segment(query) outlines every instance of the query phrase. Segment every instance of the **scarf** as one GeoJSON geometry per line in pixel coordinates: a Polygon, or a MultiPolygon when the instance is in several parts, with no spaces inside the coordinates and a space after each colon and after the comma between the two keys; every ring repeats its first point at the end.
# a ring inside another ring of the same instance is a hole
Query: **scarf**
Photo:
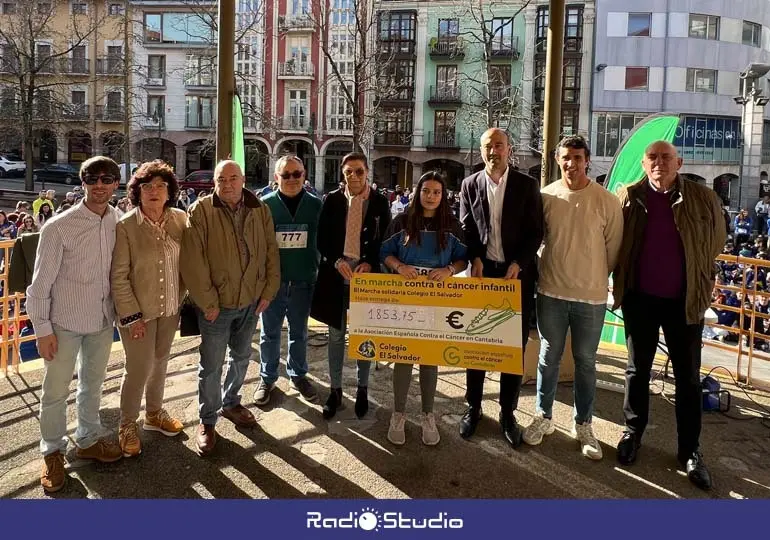
{"type": "MultiPolygon", "coordinates": [[[[349,199],[349,205],[347,217],[345,241],[343,255],[357,261],[361,258],[360,250],[361,232],[363,217],[363,203],[368,199],[370,192],[370,187],[367,183],[361,193],[349,199]]],[[[346,185],[345,193],[346,197],[350,196],[346,185]]]]}

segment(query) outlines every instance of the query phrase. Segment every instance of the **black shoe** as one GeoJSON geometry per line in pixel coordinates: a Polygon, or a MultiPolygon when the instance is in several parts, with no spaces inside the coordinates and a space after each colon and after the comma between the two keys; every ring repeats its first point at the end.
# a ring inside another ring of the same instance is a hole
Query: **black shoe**
{"type": "Polygon", "coordinates": [[[623,465],[632,465],[636,460],[639,447],[640,449],[641,444],[640,440],[633,434],[629,432],[625,432],[617,446],[617,457],[619,462],[623,465]]]}
{"type": "Polygon", "coordinates": [[[513,413],[507,413],[509,414],[500,413],[499,420],[501,426],[503,437],[513,448],[517,448],[521,445],[523,432],[516,419],[513,413]]]}
{"type": "Polygon", "coordinates": [[[304,400],[311,403],[315,403],[318,398],[317,391],[313,385],[306,377],[302,376],[303,377],[293,377],[291,380],[294,387],[300,394],[304,400]]]}
{"type": "Polygon", "coordinates": [[[482,415],[482,411],[480,408],[468,407],[463,416],[460,422],[460,434],[462,438],[467,439],[471,437],[474,434],[478,424],[482,415]]]}
{"type": "Polygon", "coordinates": [[[340,409],[342,405],[342,389],[331,389],[330,394],[323,408],[323,417],[328,420],[334,417],[338,409],[340,409]]]}
{"type": "Polygon", "coordinates": [[[354,410],[356,415],[359,419],[363,418],[367,413],[369,408],[368,395],[368,391],[367,387],[363,386],[359,386],[357,390],[354,410]]]}
{"type": "Polygon", "coordinates": [[[686,472],[690,482],[700,489],[705,490],[710,490],[712,486],[712,482],[710,474],[704,462],[702,454],[698,451],[695,451],[686,459],[680,456],[679,460],[686,472]]]}

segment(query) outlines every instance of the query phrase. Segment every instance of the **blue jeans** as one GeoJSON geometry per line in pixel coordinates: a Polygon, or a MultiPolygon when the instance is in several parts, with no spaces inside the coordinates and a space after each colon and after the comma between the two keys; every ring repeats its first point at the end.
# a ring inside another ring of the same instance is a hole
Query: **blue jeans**
{"type": "Polygon", "coordinates": [[[78,416],[75,442],[78,447],[85,449],[96,443],[106,432],[100,421],[100,407],[103,384],[113,341],[114,327],[109,326],[98,332],[90,334],[78,334],[54,325],[53,330],[57,340],[57,351],[53,361],[45,361],[45,371],[43,380],[40,410],[40,424],[41,434],[40,451],[44,456],[58,451],[66,452],[67,443],[67,428],[66,411],[70,385],[77,364],[78,380],[76,398],[78,416]]]}
{"type": "Polygon", "coordinates": [[[307,355],[308,322],[314,287],[314,282],[282,282],[277,294],[266,311],[261,314],[260,359],[260,375],[265,383],[272,384],[277,381],[280,358],[281,335],[284,318],[288,318],[288,327],[289,331],[288,342],[287,373],[290,378],[306,376],[308,370],[307,355]]]}
{"type": "Polygon", "coordinates": [[[242,309],[232,309],[222,308],[217,318],[212,322],[207,321],[200,309],[196,308],[201,335],[198,395],[199,399],[199,415],[201,424],[216,425],[220,408],[231,408],[240,404],[241,398],[239,394],[245,378],[251,354],[251,343],[257,326],[256,302],[242,309]],[[225,353],[229,346],[229,361],[223,387],[222,374],[225,361],[225,353]]]}
{"type": "MultiPolygon", "coordinates": [[[[328,327],[329,334],[328,347],[328,355],[331,389],[342,389],[342,381],[343,365],[345,357],[346,346],[347,314],[347,307],[349,303],[349,288],[346,284],[344,295],[344,306],[342,326],[339,330],[331,326],[328,327]]],[[[357,363],[357,386],[367,387],[369,375],[371,367],[371,362],[358,360],[357,363]]]]}
{"type": "Polygon", "coordinates": [[[565,345],[568,328],[571,329],[572,349],[575,366],[574,391],[574,419],[577,424],[591,423],[596,386],[595,363],[596,351],[598,347],[604,322],[606,305],[594,305],[582,302],[562,300],[537,293],[537,322],[541,342],[538,366],[536,410],[549,419],[552,415],[552,409],[558,382],[559,369],[565,345]]]}

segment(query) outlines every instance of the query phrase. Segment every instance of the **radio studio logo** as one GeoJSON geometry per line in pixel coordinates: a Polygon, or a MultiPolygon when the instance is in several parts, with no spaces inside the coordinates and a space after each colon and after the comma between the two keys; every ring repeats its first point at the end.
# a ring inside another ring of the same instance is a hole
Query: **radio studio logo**
{"type": "Polygon", "coordinates": [[[354,511],[342,516],[328,516],[318,512],[307,512],[307,520],[306,524],[308,529],[357,529],[377,532],[384,529],[462,529],[464,525],[462,518],[450,518],[447,512],[440,512],[434,515],[420,516],[407,515],[402,512],[386,512],[382,513],[375,508],[365,507],[359,512],[354,511]]]}

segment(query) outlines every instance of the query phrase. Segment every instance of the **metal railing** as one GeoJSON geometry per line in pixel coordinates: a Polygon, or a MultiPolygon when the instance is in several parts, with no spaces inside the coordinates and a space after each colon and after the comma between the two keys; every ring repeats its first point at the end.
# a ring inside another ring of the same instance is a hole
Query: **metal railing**
{"type": "Polygon", "coordinates": [[[90,59],[86,58],[58,58],[58,69],[60,74],[85,75],[90,75],[90,59]]]}
{"type": "Polygon", "coordinates": [[[98,121],[109,122],[116,122],[123,121],[125,114],[123,106],[111,105],[97,105],[95,109],[96,113],[96,118],[98,121]]]}
{"type": "Polygon", "coordinates": [[[427,136],[426,147],[442,149],[459,149],[460,145],[459,137],[457,135],[454,130],[450,131],[428,132],[427,136]]]}
{"type": "Polygon", "coordinates": [[[289,115],[278,119],[277,118],[278,130],[307,130],[310,126],[310,115],[289,115]]]}
{"type": "Polygon", "coordinates": [[[107,75],[120,76],[124,75],[124,60],[122,57],[112,56],[97,58],[96,65],[96,73],[102,75],[107,75]]]}
{"type": "Polygon", "coordinates": [[[69,120],[86,120],[90,119],[90,106],[86,104],[68,104],[62,109],[62,113],[63,117],[69,120]]]}
{"type": "Polygon", "coordinates": [[[462,99],[462,93],[460,85],[439,85],[439,86],[430,86],[429,102],[438,103],[461,103],[462,99]]]}
{"type": "Polygon", "coordinates": [[[308,62],[300,62],[290,61],[288,62],[282,62],[278,64],[278,77],[285,77],[292,76],[299,77],[313,77],[314,73],[314,67],[312,63],[308,62]]]}
{"type": "Polygon", "coordinates": [[[301,14],[296,15],[282,15],[278,17],[278,21],[279,31],[284,32],[294,30],[312,30],[314,27],[314,23],[312,19],[309,15],[301,14]]]}
{"type": "Polygon", "coordinates": [[[436,40],[432,39],[429,43],[429,53],[431,57],[450,58],[463,58],[465,54],[465,48],[464,41],[459,37],[443,37],[436,40]]]}

